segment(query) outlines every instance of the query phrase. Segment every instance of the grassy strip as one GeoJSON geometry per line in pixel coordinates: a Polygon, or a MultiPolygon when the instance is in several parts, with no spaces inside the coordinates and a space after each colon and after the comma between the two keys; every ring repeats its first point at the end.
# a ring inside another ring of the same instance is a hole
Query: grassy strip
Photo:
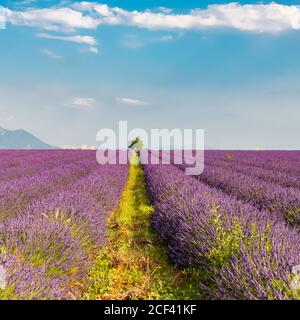
{"type": "Polygon", "coordinates": [[[138,164],[132,163],[130,168],[128,182],[120,201],[118,209],[114,212],[109,222],[108,241],[107,245],[102,248],[100,253],[96,260],[96,264],[90,273],[90,285],[84,295],[84,299],[118,300],[141,299],[145,300],[154,299],[169,299],[173,300],[182,299],[199,299],[199,273],[196,269],[175,270],[170,263],[164,248],[157,234],[152,230],[151,223],[152,208],[147,195],[142,167],[138,164]]]}

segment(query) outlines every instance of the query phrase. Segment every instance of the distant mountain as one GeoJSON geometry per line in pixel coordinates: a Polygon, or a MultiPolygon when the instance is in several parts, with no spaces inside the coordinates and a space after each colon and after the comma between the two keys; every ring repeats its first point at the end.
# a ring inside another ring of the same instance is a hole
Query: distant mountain
{"type": "Polygon", "coordinates": [[[21,129],[19,130],[8,130],[1,127],[0,128],[0,149],[59,149],[57,148],[49,145],[45,143],[33,135],[26,131],[21,129]]]}

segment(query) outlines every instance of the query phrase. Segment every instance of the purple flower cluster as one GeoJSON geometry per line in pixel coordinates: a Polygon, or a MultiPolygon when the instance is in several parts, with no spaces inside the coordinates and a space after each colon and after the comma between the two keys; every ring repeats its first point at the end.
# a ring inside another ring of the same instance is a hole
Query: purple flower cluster
{"type": "MultiPolygon", "coordinates": [[[[91,263],[95,248],[104,243],[106,219],[108,215],[117,205],[128,175],[128,165],[97,165],[95,152],[64,151],[58,166],[48,170],[40,171],[34,175],[25,175],[18,179],[11,180],[0,184],[0,202],[2,223],[0,225],[0,262],[6,273],[6,288],[0,292],[0,298],[35,299],[70,299],[78,297],[87,277],[87,271],[91,263]]],[[[43,157],[42,153],[36,153],[35,157],[43,157]]],[[[50,161],[52,167],[53,161],[50,161]]]]}
{"type": "MultiPolygon", "coordinates": [[[[293,267],[300,264],[300,238],[296,229],[287,226],[281,214],[274,212],[274,214],[237,199],[234,195],[228,195],[220,190],[211,187],[193,177],[187,176],[180,170],[172,165],[145,165],[144,169],[148,191],[155,210],[153,217],[153,225],[167,245],[171,260],[175,265],[185,267],[197,267],[199,274],[200,291],[204,297],[215,299],[295,299],[299,298],[298,292],[292,287],[293,267]]],[[[243,185],[243,180],[238,183],[243,185]]]]}
{"type": "Polygon", "coordinates": [[[27,176],[34,175],[40,172],[46,171],[51,169],[63,163],[65,165],[69,163],[84,159],[88,153],[79,153],[75,150],[73,151],[69,151],[71,154],[66,156],[66,151],[56,150],[46,151],[39,151],[37,154],[37,151],[18,151],[22,153],[20,154],[12,151],[7,156],[0,151],[0,160],[1,170],[0,183],[12,179],[17,179],[26,175],[27,176]]]}
{"type": "Polygon", "coordinates": [[[33,175],[25,175],[20,178],[6,181],[0,184],[0,221],[6,218],[5,217],[19,212],[23,209],[32,201],[43,197],[49,193],[64,188],[71,183],[95,170],[98,166],[94,156],[92,157],[85,157],[85,159],[65,164],[64,165],[63,158],[59,165],[54,168],[37,173],[33,175]]]}
{"type": "MultiPolygon", "coordinates": [[[[296,225],[300,224],[300,192],[299,187],[300,176],[296,170],[293,174],[287,173],[291,170],[291,165],[287,171],[278,168],[287,168],[286,159],[282,159],[284,152],[264,152],[256,156],[251,152],[245,152],[243,159],[242,152],[236,152],[212,151],[206,152],[204,172],[196,178],[205,183],[243,201],[248,202],[255,206],[260,210],[267,210],[273,214],[280,214],[290,223],[296,225]],[[264,168],[266,163],[275,163],[279,171],[264,168]],[[246,154],[250,154],[249,159],[246,154]]],[[[294,152],[290,154],[286,152],[287,157],[293,165],[300,164],[299,158],[300,153],[294,152]],[[298,160],[295,156],[298,155],[298,160]]],[[[183,170],[188,166],[184,164],[177,166],[183,170]]]]}
{"type": "Polygon", "coordinates": [[[300,151],[205,151],[205,159],[208,160],[220,161],[221,160],[238,164],[243,164],[248,165],[252,167],[262,168],[271,171],[283,173],[294,174],[300,174],[300,151]]]}
{"type": "Polygon", "coordinates": [[[282,170],[269,170],[262,167],[254,166],[250,164],[244,164],[240,162],[235,161],[231,161],[220,159],[206,159],[205,165],[211,167],[217,167],[230,172],[235,172],[244,174],[258,179],[267,182],[280,185],[280,186],[285,187],[292,188],[296,188],[300,189],[300,173],[294,172],[296,173],[287,173],[282,170]]]}

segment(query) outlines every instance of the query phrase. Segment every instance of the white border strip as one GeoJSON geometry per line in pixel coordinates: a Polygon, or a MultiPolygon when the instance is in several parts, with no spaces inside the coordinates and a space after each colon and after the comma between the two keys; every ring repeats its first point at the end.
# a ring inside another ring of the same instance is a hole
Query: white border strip
{"type": "Polygon", "coordinates": [[[6,11],[4,7],[0,6],[0,29],[6,29],[6,11]]]}

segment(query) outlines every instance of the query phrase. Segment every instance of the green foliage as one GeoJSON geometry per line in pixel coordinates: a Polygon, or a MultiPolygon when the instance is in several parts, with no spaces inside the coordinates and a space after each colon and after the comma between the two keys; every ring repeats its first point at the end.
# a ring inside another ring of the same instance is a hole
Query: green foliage
{"type": "Polygon", "coordinates": [[[299,224],[300,216],[300,208],[297,208],[293,210],[286,210],[285,213],[285,218],[289,223],[294,224],[299,224]]]}
{"type": "Polygon", "coordinates": [[[299,292],[298,294],[294,291],[289,288],[286,282],[280,279],[272,279],[270,283],[271,286],[273,290],[270,290],[271,293],[268,294],[268,300],[276,300],[276,298],[272,295],[272,291],[275,291],[284,292],[288,300],[289,299],[299,299],[299,292]]]}
{"type": "Polygon", "coordinates": [[[222,215],[219,211],[219,206],[215,206],[211,211],[213,211],[208,222],[214,227],[214,244],[206,256],[211,262],[214,267],[221,267],[227,264],[233,255],[238,256],[240,247],[243,246],[249,250],[249,252],[254,252],[259,249],[264,248],[268,254],[271,254],[272,247],[270,239],[271,231],[271,227],[269,223],[264,230],[258,231],[256,223],[252,223],[252,231],[246,234],[241,225],[237,217],[233,217],[230,225],[226,227],[222,219],[222,215]]]}
{"type": "Polygon", "coordinates": [[[131,143],[128,148],[130,149],[141,150],[144,148],[144,145],[141,139],[139,138],[141,137],[136,137],[131,143]]]}
{"type": "Polygon", "coordinates": [[[226,228],[223,224],[220,213],[217,212],[212,214],[210,218],[210,222],[214,228],[215,232],[215,246],[208,252],[207,257],[215,266],[221,267],[228,262],[231,256],[238,254],[240,244],[244,237],[242,227],[238,222],[237,218],[234,218],[231,226],[226,228]]]}
{"type": "Polygon", "coordinates": [[[14,294],[15,290],[14,286],[9,286],[11,287],[8,287],[4,289],[0,289],[0,300],[18,300],[19,298],[15,293],[14,294]]]}

